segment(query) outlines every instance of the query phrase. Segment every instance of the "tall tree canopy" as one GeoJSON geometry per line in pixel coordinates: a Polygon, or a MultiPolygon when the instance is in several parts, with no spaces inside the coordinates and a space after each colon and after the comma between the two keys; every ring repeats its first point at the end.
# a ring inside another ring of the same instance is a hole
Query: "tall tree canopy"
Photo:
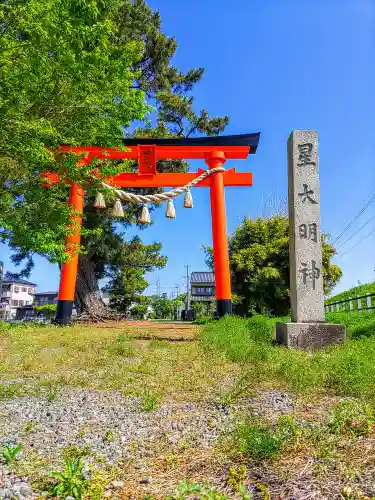
{"type": "MultiPolygon", "coordinates": [[[[50,150],[61,144],[82,144],[119,145],[123,131],[134,120],[143,120],[144,125],[133,132],[136,136],[159,137],[183,137],[198,133],[213,135],[223,132],[229,117],[209,117],[207,110],[193,111],[194,100],[190,92],[203,75],[203,68],[182,72],[171,63],[177,46],[176,39],[162,34],[160,15],[149,8],[144,0],[40,0],[9,0],[1,2],[0,83],[3,87],[0,118],[3,131],[0,141],[1,220],[2,235],[15,250],[14,261],[18,263],[28,258],[27,274],[32,266],[32,254],[36,252],[59,263],[65,259],[63,238],[67,233],[66,187],[59,185],[47,190],[40,185],[37,173],[44,169],[66,172],[75,179],[83,179],[85,172],[78,171],[72,158],[57,162],[50,150]],[[145,96],[154,106],[156,125],[146,119],[145,96]]],[[[91,207],[93,195],[88,189],[85,199],[83,245],[85,252],[81,253],[75,303],[80,310],[100,309],[103,305],[98,298],[98,280],[104,277],[114,263],[121,267],[118,260],[123,241],[122,230],[134,222],[134,217],[139,207],[127,206],[124,220],[113,221],[107,211],[99,213],[91,207]]],[[[158,171],[181,171],[188,167],[183,161],[158,161],[158,171]]],[[[114,169],[132,169],[135,165],[127,162],[119,165],[112,165],[114,169]]]]}
{"type": "Polygon", "coordinates": [[[123,3],[119,0],[9,0],[0,2],[0,129],[0,216],[1,236],[17,250],[16,262],[37,252],[53,261],[61,262],[65,259],[63,240],[68,231],[67,186],[61,185],[48,189],[41,186],[39,172],[44,170],[67,171],[71,176],[80,175],[71,158],[56,160],[52,150],[62,144],[91,144],[108,145],[121,144],[121,126],[128,126],[133,119],[143,119],[147,110],[144,92],[133,85],[138,73],[135,66],[141,62],[145,44],[141,40],[131,39],[124,41],[117,22],[123,3]]]}
{"type": "MultiPolygon", "coordinates": [[[[253,220],[246,216],[229,240],[229,250],[233,293],[236,299],[236,312],[244,315],[254,312],[271,314],[275,316],[289,315],[290,306],[289,283],[289,225],[288,216],[275,216],[268,218],[259,217],[253,220]]],[[[322,234],[323,263],[323,279],[325,295],[330,292],[342,275],[342,270],[330,262],[336,252],[335,248],[327,241],[326,235],[322,234]]],[[[212,253],[212,248],[206,247],[207,264],[213,268],[212,253]]]]}

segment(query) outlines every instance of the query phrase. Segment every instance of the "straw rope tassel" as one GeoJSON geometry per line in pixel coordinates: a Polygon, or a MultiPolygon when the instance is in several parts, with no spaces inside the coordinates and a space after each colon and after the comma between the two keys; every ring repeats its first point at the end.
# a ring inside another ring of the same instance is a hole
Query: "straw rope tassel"
{"type": "Polygon", "coordinates": [[[93,207],[94,206],[96,208],[102,209],[106,208],[106,204],[105,202],[104,195],[99,191],[96,196],[93,207]]]}
{"type": "Polygon", "coordinates": [[[124,213],[123,208],[121,202],[119,198],[117,198],[112,210],[111,215],[115,217],[124,217],[124,213]]]}
{"type": "Polygon", "coordinates": [[[138,222],[142,224],[150,224],[151,222],[149,210],[147,205],[145,203],[142,208],[142,210],[138,219],[138,222]]]}
{"type": "Polygon", "coordinates": [[[190,189],[188,188],[185,195],[184,200],[184,207],[187,208],[193,208],[193,200],[190,189]]]}
{"type": "Polygon", "coordinates": [[[176,214],[174,204],[172,199],[169,199],[167,204],[166,217],[169,218],[176,218],[176,214]]]}

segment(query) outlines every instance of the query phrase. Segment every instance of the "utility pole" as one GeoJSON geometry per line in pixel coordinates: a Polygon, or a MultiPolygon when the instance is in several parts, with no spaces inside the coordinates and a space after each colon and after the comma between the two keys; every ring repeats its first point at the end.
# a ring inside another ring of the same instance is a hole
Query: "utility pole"
{"type": "Polygon", "coordinates": [[[190,308],[190,292],[189,287],[190,283],[189,274],[189,265],[184,266],[186,269],[186,294],[185,309],[187,315],[187,312],[190,308]]]}
{"type": "Polygon", "coordinates": [[[160,296],[161,292],[160,294],[161,290],[160,278],[159,275],[156,279],[156,292],[157,296],[160,296]]]}

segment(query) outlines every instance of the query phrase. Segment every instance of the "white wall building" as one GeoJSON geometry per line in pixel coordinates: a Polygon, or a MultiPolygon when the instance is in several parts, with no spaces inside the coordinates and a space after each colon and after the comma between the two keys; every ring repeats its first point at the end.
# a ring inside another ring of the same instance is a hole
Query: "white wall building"
{"type": "Polygon", "coordinates": [[[0,319],[21,319],[24,315],[25,309],[31,309],[34,299],[36,284],[22,279],[12,279],[5,277],[2,282],[0,301],[0,319]]]}

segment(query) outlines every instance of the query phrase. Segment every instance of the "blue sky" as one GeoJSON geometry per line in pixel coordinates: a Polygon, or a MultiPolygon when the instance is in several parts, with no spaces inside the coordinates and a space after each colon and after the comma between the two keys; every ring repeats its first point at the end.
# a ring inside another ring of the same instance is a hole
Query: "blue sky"
{"type": "MultiPolygon", "coordinates": [[[[291,129],[315,129],[319,132],[322,230],[337,236],[375,188],[374,152],[373,147],[375,135],[373,89],[370,94],[370,82],[374,81],[374,52],[371,35],[374,6],[371,0],[240,0],[232,2],[221,0],[192,0],[185,2],[166,0],[150,0],[149,5],[160,10],[165,34],[176,36],[178,48],[174,63],[184,70],[194,67],[205,67],[204,79],[194,89],[196,108],[206,108],[211,116],[228,114],[231,118],[226,134],[262,132],[258,152],[245,161],[228,162],[226,166],[242,171],[252,171],[254,185],[250,188],[228,188],[226,192],[228,231],[232,233],[245,214],[252,216],[262,215],[275,204],[282,204],[287,198],[286,142],[291,129]]],[[[176,283],[183,287],[184,265],[188,264],[192,270],[205,270],[201,244],[211,244],[211,225],[208,189],[199,188],[193,191],[195,206],[193,210],[183,209],[181,199],[176,202],[177,219],[166,219],[162,208],[152,215],[154,224],[141,235],[146,242],[163,241],[163,253],[168,256],[168,265],[164,270],[149,274],[150,292],[154,291],[156,276],[160,277],[162,291],[169,293],[176,283]]],[[[344,276],[335,291],[340,291],[357,284],[375,280],[374,234],[347,255],[340,256],[375,227],[375,218],[356,236],[340,249],[335,261],[343,268],[344,276]]],[[[37,283],[39,291],[58,289],[58,272],[56,267],[37,257],[31,279],[37,283]]],[[[375,213],[375,201],[370,206],[340,241],[344,241],[375,213]]],[[[0,257],[10,270],[7,248],[2,245],[0,257]]],[[[191,171],[205,166],[198,162],[192,162],[191,171]]]]}

